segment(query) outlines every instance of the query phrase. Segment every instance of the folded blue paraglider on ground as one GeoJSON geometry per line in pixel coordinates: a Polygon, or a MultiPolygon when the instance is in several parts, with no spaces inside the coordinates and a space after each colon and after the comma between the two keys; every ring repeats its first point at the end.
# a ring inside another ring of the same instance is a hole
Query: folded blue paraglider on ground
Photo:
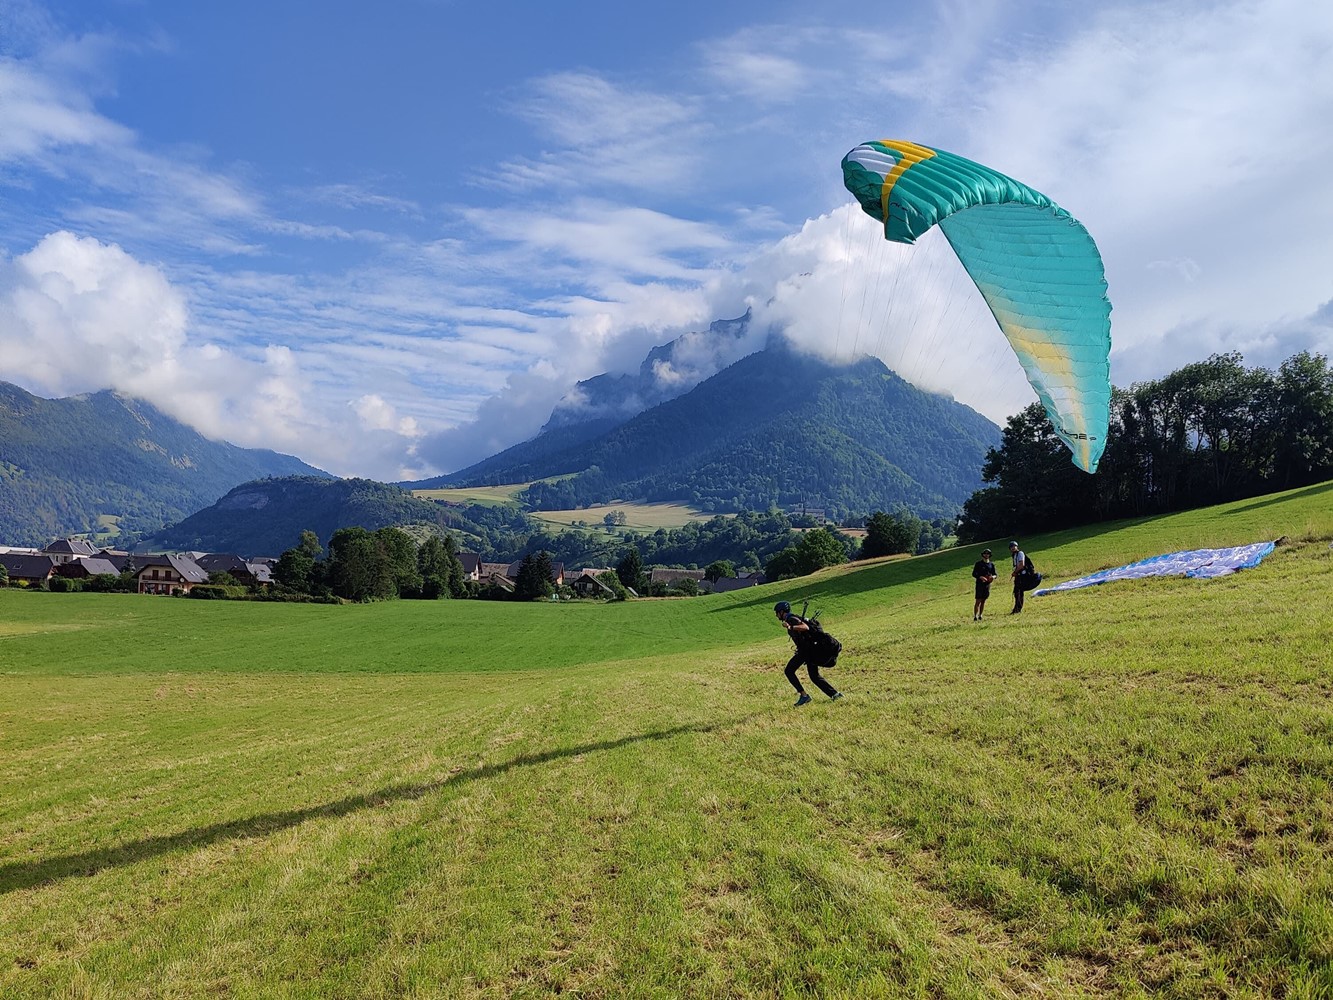
{"type": "Polygon", "coordinates": [[[1187,550],[1150,557],[1121,567],[1104,570],[1051,587],[1035,590],[1034,596],[1077,589],[1112,581],[1162,576],[1180,576],[1207,579],[1228,575],[1240,569],[1255,567],[1275,549],[1275,542],[1270,541],[1226,548],[1187,550]]]}

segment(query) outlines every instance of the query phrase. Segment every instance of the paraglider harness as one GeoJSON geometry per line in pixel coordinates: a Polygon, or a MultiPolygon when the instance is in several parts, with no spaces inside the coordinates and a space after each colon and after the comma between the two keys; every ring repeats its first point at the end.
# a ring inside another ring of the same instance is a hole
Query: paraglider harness
{"type": "Polygon", "coordinates": [[[805,623],[810,628],[808,632],[788,632],[799,651],[805,654],[809,662],[820,668],[834,667],[842,648],[841,642],[825,630],[819,620],[820,610],[808,618],[804,616],[810,602],[804,601],[800,616],[792,616],[805,623]]]}
{"type": "Polygon", "coordinates": [[[1025,556],[1025,563],[1019,574],[1018,579],[1021,590],[1026,591],[1035,589],[1043,579],[1042,574],[1036,571],[1035,567],[1030,558],[1025,556]]]}

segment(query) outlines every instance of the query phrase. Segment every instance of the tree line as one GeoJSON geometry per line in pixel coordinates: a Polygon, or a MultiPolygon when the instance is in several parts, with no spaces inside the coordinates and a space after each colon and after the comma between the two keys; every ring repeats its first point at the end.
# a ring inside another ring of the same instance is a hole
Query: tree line
{"type": "MultiPolygon", "coordinates": [[[[940,522],[924,522],[904,509],[891,514],[877,511],[865,520],[866,536],[861,542],[831,525],[798,532],[782,512],[747,512],[644,535],[602,536],[590,547],[587,532],[565,531],[553,537],[540,532],[526,537],[514,589],[468,579],[462,564],[458,542],[452,534],[418,525],[423,541],[399,527],[343,527],[333,532],[326,549],[313,529],[301,530],[298,544],[284,551],[273,566],[274,588],[243,584],[225,573],[212,573],[208,583],[192,586],[189,597],[214,599],[366,601],[403,598],[432,600],[445,598],[536,599],[553,594],[552,564],[615,566],[599,578],[619,598],[631,591],[641,596],[694,595],[701,591],[693,579],[670,585],[650,583],[647,565],[681,566],[688,560],[691,569],[708,553],[704,577],[711,582],[761,568],[770,581],[805,575],[826,566],[888,554],[932,551],[944,541],[940,522]],[[557,557],[560,550],[596,556],[582,561],[557,557]]],[[[54,591],[135,592],[138,585],[132,558],[121,573],[80,579],[53,577],[46,587],[54,591]]],[[[0,587],[9,583],[0,563],[0,587]]]]}
{"type": "MultiPolygon", "coordinates": [[[[718,515],[703,521],[694,521],[677,528],[660,528],[651,532],[602,533],[583,529],[554,530],[543,527],[525,536],[515,532],[504,539],[506,556],[511,561],[531,552],[544,550],[567,565],[614,566],[629,546],[636,549],[645,565],[701,567],[722,559],[730,563],[740,572],[763,570],[767,573],[771,559],[800,544],[802,536],[797,527],[816,527],[808,522],[799,522],[778,509],[744,511],[730,516],[718,515]]],[[[876,511],[867,518],[848,518],[844,526],[874,528],[869,551],[861,551],[854,539],[843,536],[844,560],[903,552],[922,553],[940,549],[953,527],[951,518],[921,519],[902,506],[891,512],[876,511]]]]}
{"type": "Polygon", "coordinates": [[[1230,501],[1316,483],[1333,477],[1333,370],[1325,356],[1303,351],[1286,360],[1276,371],[1244,367],[1240,353],[1217,354],[1160,378],[1112,390],[1110,430],[1097,473],[1089,476],[1074,467],[1043,408],[1035,403],[1007,420],[1000,447],[987,452],[982,481],[990,484],[965,502],[956,534],[964,544],[1021,532],[1051,530],[1104,520],[1153,515],[1230,501]]]}
{"type": "MultiPolygon", "coordinates": [[[[513,590],[467,578],[453,536],[431,534],[420,543],[399,527],[372,530],[349,526],[333,532],[326,551],[313,530],[303,530],[297,545],[283,552],[272,569],[279,596],[351,600],[478,598],[531,600],[549,597],[557,591],[553,578],[554,555],[538,535],[521,559],[513,590]]],[[[922,521],[904,510],[891,514],[876,511],[866,522],[867,535],[861,542],[831,526],[796,532],[781,512],[746,513],[640,537],[616,538],[617,552],[602,550],[599,565],[615,567],[600,578],[617,598],[631,591],[643,597],[698,594],[698,584],[689,579],[671,587],[650,583],[645,551],[660,554],[683,542],[672,537],[679,531],[694,541],[720,535],[731,539],[732,547],[771,536],[762,529],[783,526],[779,540],[762,566],[768,580],[798,577],[851,559],[935,549],[941,540],[939,525],[922,521]]],[[[737,562],[720,553],[705,568],[705,580],[738,576],[737,562]]],[[[753,550],[746,550],[754,570],[759,568],[753,550]]]]}
{"type": "Polygon", "coordinates": [[[355,602],[398,598],[433,599],[468,596],[468,582],[453,537],[431,535],[419,544],[409,533],[392,526],[371,531],[360,527],[345,527],[332,533],[326,554],[313,530],[302,531],[298,544],[280,555],[272,573],[277,584],[287,591],[319,597],[331,596],[355,602]]]}

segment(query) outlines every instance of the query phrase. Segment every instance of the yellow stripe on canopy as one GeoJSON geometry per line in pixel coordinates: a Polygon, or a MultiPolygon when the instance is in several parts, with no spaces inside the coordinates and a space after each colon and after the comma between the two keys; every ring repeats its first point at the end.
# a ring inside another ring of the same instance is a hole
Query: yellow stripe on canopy
{"type": "Polygon", "coordinates": [[[884,220],[888,218],[888,203],[891,190],[905,171],[918,162],[934,157],[937,153],[933,149],[906,141],[886,139],[878,140],[880,144],[892,149],[902,155],[885,178],[881,193],[881,206],[884,220]]]}

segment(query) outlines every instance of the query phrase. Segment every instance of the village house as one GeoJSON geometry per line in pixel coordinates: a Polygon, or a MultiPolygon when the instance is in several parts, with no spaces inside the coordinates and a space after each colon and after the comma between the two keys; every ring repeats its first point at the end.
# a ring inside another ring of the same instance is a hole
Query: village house
{"type": "Polygon", "coordinates": [[[143,594],[164,594],[187,593],[196,585],[208,582],[208,573],[189,557],[172,554],[135,556],[137,592],[143,594]]]}
{"type": "Polygon", "coordinates": [[[472,581],[479,581],[481,577],[481,571],[482,563],[480,557],[477,553],[469,552],[459,552],[458,556],[463,568],[465,579],[472,581]]]}
{"type": "Polygon", "coordinates": [[[510,591],[514,589],[514,580],[508,576],[509,563],[498,563],[480,562],[478,567],[479,581],[484,584],[493,584],[510,591]]]}
{"type": "MultiPolygon", "coordinates": [[[[477,576],[468,578],[477,580],[483,584],[493,584],[511,592],[515,589],[522,561],[507,563],[477,562],[477,576]]],[[[551,566],[551,581],[558,587],[564,585],[565,579],[563,563],[553,562],[551,566]]]]}
{"type": "Polygon", "coordinates": [[[45,587],[55,571],[56,563],[49,555],[12,552],[0,553],[0,565],[4,565],[10,586],[45,587]]]}
{"type": "Polygon", "coordinates": [[[43,554],[48,555],[57,565],[68,563],[80,558],[94,556],[96,552],[92,545],[81,539],[60,539],[53,542],[42,549],[43,554]]]}
{"type": "Polygon", "coordinates": [[[77,558],[76,560],[56,565],[56,574],[71,579],[86,579],[93,576],[104,575],[119,576],[119,570],[116,565],[107,559],[96,556],[77,558]]]}
{"type": "Polygon", "coordinates": [[[601,574],[610,570],[590,569],[585,568],[579,574],[569,585],[573,591],[581,597],[615,597],[615,592],[597,578],[601,574]]]}
{"type": "Polygon", "coordinates": [[[81,539],[59,539],[41,549],[0,546],[0,560],[6,568],[10,585],[47,588],[53,576],[79,580],[102,575],[120,576],[127,568],[133,573],[137,592],[147,594],[182,593],[201,583],[207,583],[210,573],[227,572],[244,586],[265,587],[272,583],[272,560],[259,558],[249,560],[227,553],[130,554],[122,550],[104,549],[97,551],[81,539]]]}
{"type": "Polygon", "coordinates": [[[132,561],[131,555],[127,551],[103,548],[96,554],[96,558],[102,559],[110,563],[114,566],[117,573],[123,572],[127,566],[131,565],[132,561]]]}
{"type": "MultiPolygon", "coordinates": [[[[119,575],[127,570],[132,574],[138,594],[168,594],[187,593],[196,585],[207,583],[212,574],[227,573],[243,586],[264,587],[273,583],[272,558],[246,558],[230,553],[129,554],[121,550],[105,549],[97,551],[81,539],[60,539],[41,550],[0,546],[0,555],[13,585],[46,587],[53,574],[78,580],[104,574],[119,575]]],[[[725,592],[761,584],[766,580],[760,571],[708,583],[704,570],[655,567],[648,572],[650,582],[675,589],[686,579],[695,582],[702,591],[725,592]]],[[[458,556],[466,579],[514,591],[523,562],[485,563],[476,552],[459,552],[458,556]]],[[[602,574],[616,572],[612,567],[584,567],[575,574],[566,574],[563,562],[551,562],[551,582],[557,587],[569,587],[581,596],[610,597],[615,591],[597,578],[602,574]]]]}
{"type": "Polygon", "coordinates": [[[821,507],[808,506],[804,503],[785,507],[785,512],[789,517],[811,521],[818,525],[826,524],[827,520],[827,513],[825,508],[821,507]]]}
{"type": "Polygon", "coordinates": [[[272,583],[271,567],[266,562],[248,561],[235,554],[223,553],[208,553],[195,559],[196,564],[208,574],[227,573],[240,584],[249,587],[265,587],[272,583]]]}
{"type": "Polygon", "coordinates": [[[765,574],[756,572],[742,574],[735,577],[722,577],[710,584],[703,585],[715,593],[724,593],[761,585],[766,582],[765,574]]]}

